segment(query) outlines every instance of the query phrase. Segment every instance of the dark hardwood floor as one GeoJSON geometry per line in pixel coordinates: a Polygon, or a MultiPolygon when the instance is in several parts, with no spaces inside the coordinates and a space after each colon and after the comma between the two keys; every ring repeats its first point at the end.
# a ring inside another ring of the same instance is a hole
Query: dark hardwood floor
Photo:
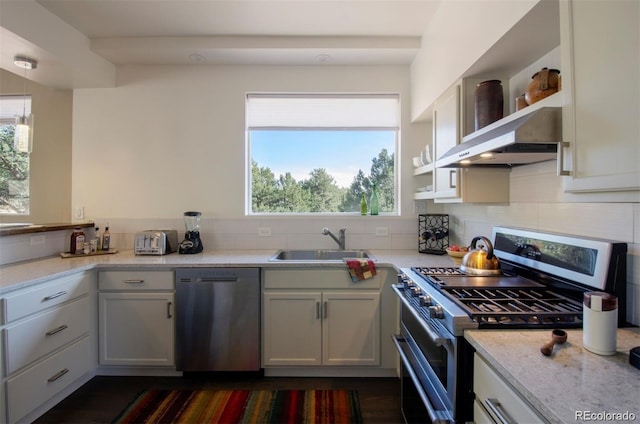
{"type": "Polygon", "coordinates": [[[175,389],[207,388],[214,389],[251,389],[255,390],[296,389],[342,389],[357,390],[364,423],[398,424],[402,422],[400,407],[400,387],[398,378],[296,378],[241,376],[198,375],[182,377],[114,377],[100,376],[94,378],[36,421],[34,423],[66,423],[73,424],[110,423],[141,391],[154,388],[175,389]]]}

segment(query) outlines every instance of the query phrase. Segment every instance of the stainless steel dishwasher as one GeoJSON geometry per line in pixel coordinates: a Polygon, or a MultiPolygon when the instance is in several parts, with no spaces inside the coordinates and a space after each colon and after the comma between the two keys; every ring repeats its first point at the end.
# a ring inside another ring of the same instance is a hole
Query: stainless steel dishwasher
{"type": "Polygon", "coordinates": [[[189,268],[176,270],[176,352],[177,370],[186,372],[209,371],[260,371],[260,268],[189,268]]]}

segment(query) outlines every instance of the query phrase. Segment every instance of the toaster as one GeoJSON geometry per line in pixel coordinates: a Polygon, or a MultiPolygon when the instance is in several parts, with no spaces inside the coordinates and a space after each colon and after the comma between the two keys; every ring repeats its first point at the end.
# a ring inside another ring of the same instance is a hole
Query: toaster
{"type": "Polygon", "coordinates": [[[178,243],[177,230],[144,230],[146,231],[136,232],[134,239],[134,255],[163,255],[172,253],[177,251],[178,243]]]}

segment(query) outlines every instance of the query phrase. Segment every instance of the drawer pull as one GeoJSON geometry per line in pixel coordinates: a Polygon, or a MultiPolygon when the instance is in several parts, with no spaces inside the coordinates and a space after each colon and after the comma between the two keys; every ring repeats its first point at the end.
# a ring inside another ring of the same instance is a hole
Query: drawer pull
{"type": "Polygon", "coordinates": [[[144,280],[142,279],[130,279],[128,280],[124,280],[124,283],[129,284],[140,284],[144,283],[144,280]]]}
{"type": "Polygon", "coordinates": [[[46,336],[50,336],[62,331],[68,328],[68,326],[66,325],[62,325],[52,330],[45,332],[46,336]]]}
{"type": "Polygon", "coordinates": [[[172,304],[172,302],[168,302],[167,305],[167,317],[168,319],[172,318],[171,308],[172,304]]]}
{"type": "Polygon", "coordinates": [[[67,291],[61,291],[57,293],[52,295],[47,296],[43,298],[43,301],[48,301],[67,294],[67,291]]]}
{"type": "Polygon", "coordinates": [[[69,372],[69,369],[65,368],[64,369],[55,374],[49,378],[48,377],[47,382],[53,382],[57,380],[69,372]]]}
{"type": "Polygon", "coordinates": [[[503,408],[501,403],[497,399],[493,398],[487,398],[485,401],[489,409],[493,412],[500,422],[502,424],[516,424],[516,421],[512,419],[510,415],[503,408]]]}

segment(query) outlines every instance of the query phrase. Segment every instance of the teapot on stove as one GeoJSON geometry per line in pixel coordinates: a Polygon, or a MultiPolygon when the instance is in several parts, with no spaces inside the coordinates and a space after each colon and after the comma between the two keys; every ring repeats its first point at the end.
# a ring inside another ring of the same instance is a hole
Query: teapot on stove
{"type": "Polygon", "coordinates": [[[464,274],[485,276],[489,275],[500,275],[501,273],[500,266],[498,258],[494,255],[492,242],[488,238],[481,236],[476,236],[472,241],[469,247],[469,252],[463,257],[460,269],[464,274]],[[477,242],[481,240],[485,245],[477,248],[477,242]]]}

